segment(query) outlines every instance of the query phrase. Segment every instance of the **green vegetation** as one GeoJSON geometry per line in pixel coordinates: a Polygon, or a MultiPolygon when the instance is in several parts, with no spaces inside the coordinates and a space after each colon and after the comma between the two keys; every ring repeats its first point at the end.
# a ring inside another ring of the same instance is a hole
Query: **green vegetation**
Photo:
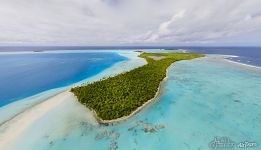
{"type": "Polygon", "coordinates": [[[166,69],[175,61],[192,59],[194,58],[201,57],[204,55],[189,53],[143,53],[139,56],[143,58],[149,63],[143,66],[124,73],[85,85],[84,85],[70,89],[75,95],[78,99],[78,101],[96,112],[97,116],[104,120],[110,120],[119,118],[131,114],[135,110],[146,102],[154,97],[158,89],[160,82],[165,78],[166,74],[166,69]],[[164,58],[159,60],[155,60],[151,57],[159,57],[164,58]]]}

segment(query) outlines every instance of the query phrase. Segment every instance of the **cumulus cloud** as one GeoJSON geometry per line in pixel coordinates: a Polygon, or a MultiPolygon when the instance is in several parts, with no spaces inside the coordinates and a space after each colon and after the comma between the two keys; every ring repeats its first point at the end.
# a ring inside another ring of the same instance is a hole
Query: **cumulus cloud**
{"type": "Polygon", "coordinates": [[[219,41],[230,38],[233,43],[233,37],[239,37],[248,33],[261,32],[261,4],[261,0],[218,0],[214,1],[204,0],[123,0],[60,0],[0,0],[0,43],[16,43],[20,42],[31,43],[73,43],[94,44],[149,44],[154,43],[159,44],[194,43],[203,43],[219,41]]]}
{"type": "Polygon", "coordinates": [[[179,12],[174,14],[171,18],[171,19],[167,21],[160,24],[158,29],[157,33],[153,34],[146,40],[144,40],[150,42],[150,41],[154,42],[158,40],[160,37],[165,35],[165,36],[170,34],[172,33],[170,29],[169,28],[170,25],[174,23],[175,23],[176,20],[183,18],[185,11],[186,10],[181,10],[183,11],[179,11],[179,12]]]}

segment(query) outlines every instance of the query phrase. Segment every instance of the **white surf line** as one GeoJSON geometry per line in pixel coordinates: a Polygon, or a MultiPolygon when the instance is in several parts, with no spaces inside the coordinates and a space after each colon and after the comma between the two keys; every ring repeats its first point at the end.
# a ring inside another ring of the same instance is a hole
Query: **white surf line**
{"type": "Polygon", "coordinates": [[[20,114],[15,118],[7,123],[3,125],[4,131],[0,134],[0,149],[6,149],[9,145],[13,141],[26,129],[34,122],[39,118],[46,114],[48,112],[52,109],[59,105],[64,101],[69,98],[73,98],[73,94],[68,91],[65,91],[61,93],[29,109],[20,114]]]}
{"type": "Polygon", "coordinates": [[[232,63],[244,66],[258,69],[261,69],[261,67],[247,64],[234,61],[233,60],[225,59],[227,61],[231,63],[232,63]]]}
{"type": "Polygon", "coordinates": [[[214,54],[207,54],[205,58],[209,59],[210,60],[219,61],[227,64],[228,65],[233,65],[234,67],[242,69],[251,71],[260,73],[261,71],[261,67],[257,66],[255,66],[251,65],[238,62],[228,59],[229,58],[233,57],[237,57],[239,56],[230,55],[214,54]]]}
{"type": "Polygon", "coordinates": [[[261,67],[248,64],[240,62],[239,62],[232,60],[228,59],[231,58],[237,58],[240,56],[232,55],[218,55],[223,57],[225,61],[227,61],[231,63],[237,64],[243,66],[245,66],[257,69],[261,69],[261,67]]]}

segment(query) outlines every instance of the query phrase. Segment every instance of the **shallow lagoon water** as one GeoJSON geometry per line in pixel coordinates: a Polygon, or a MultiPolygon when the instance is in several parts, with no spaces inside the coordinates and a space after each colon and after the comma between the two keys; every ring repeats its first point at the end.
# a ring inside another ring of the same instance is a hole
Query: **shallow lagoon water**
{"type": "MultiPolygon", "coordinates": [[[[211,59],[203,58],[189,61],[180,61],[171,66],[169,72],[169,78],[163,86],[161,93],[156,101],[128,120],[123,122],[108,126],[102,126],[97,123],[90,112],[80,105],[74,105],[78,102],[68,101],[61,106],[47,114],[30,126],[14,143],[10,149],[24,149],[28,150],[33,149],[43,150],[74,149],[84,150],[89,149],[163,149],[209,149],[209,144],[216,136],[221,137],[228,137],[237,144],[244,141],[255,142],[259,145],[261,140],[261,105],[261,76],[260,72],[251,71],[242,69],[221,61],[214,61],[211,59]],[[65,112],[64,108],[69,108],[65,112]]],[[[255,149],[260,149],[260,147],[256,147],[255,149]]]]}

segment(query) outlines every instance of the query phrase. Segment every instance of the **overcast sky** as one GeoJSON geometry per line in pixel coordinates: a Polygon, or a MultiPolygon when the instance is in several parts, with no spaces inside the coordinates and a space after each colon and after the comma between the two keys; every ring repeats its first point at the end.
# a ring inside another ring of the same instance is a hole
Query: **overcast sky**
{"type": "Polygon", "coordinates": [[[20,43],[67,44],[104,45],[121,45],[119,44],[134,45],[138,44],[145,45],[157,44],[170,45],[261,45],[261,0],[0,0],[0,44],[11,43],[20,43]]]}

